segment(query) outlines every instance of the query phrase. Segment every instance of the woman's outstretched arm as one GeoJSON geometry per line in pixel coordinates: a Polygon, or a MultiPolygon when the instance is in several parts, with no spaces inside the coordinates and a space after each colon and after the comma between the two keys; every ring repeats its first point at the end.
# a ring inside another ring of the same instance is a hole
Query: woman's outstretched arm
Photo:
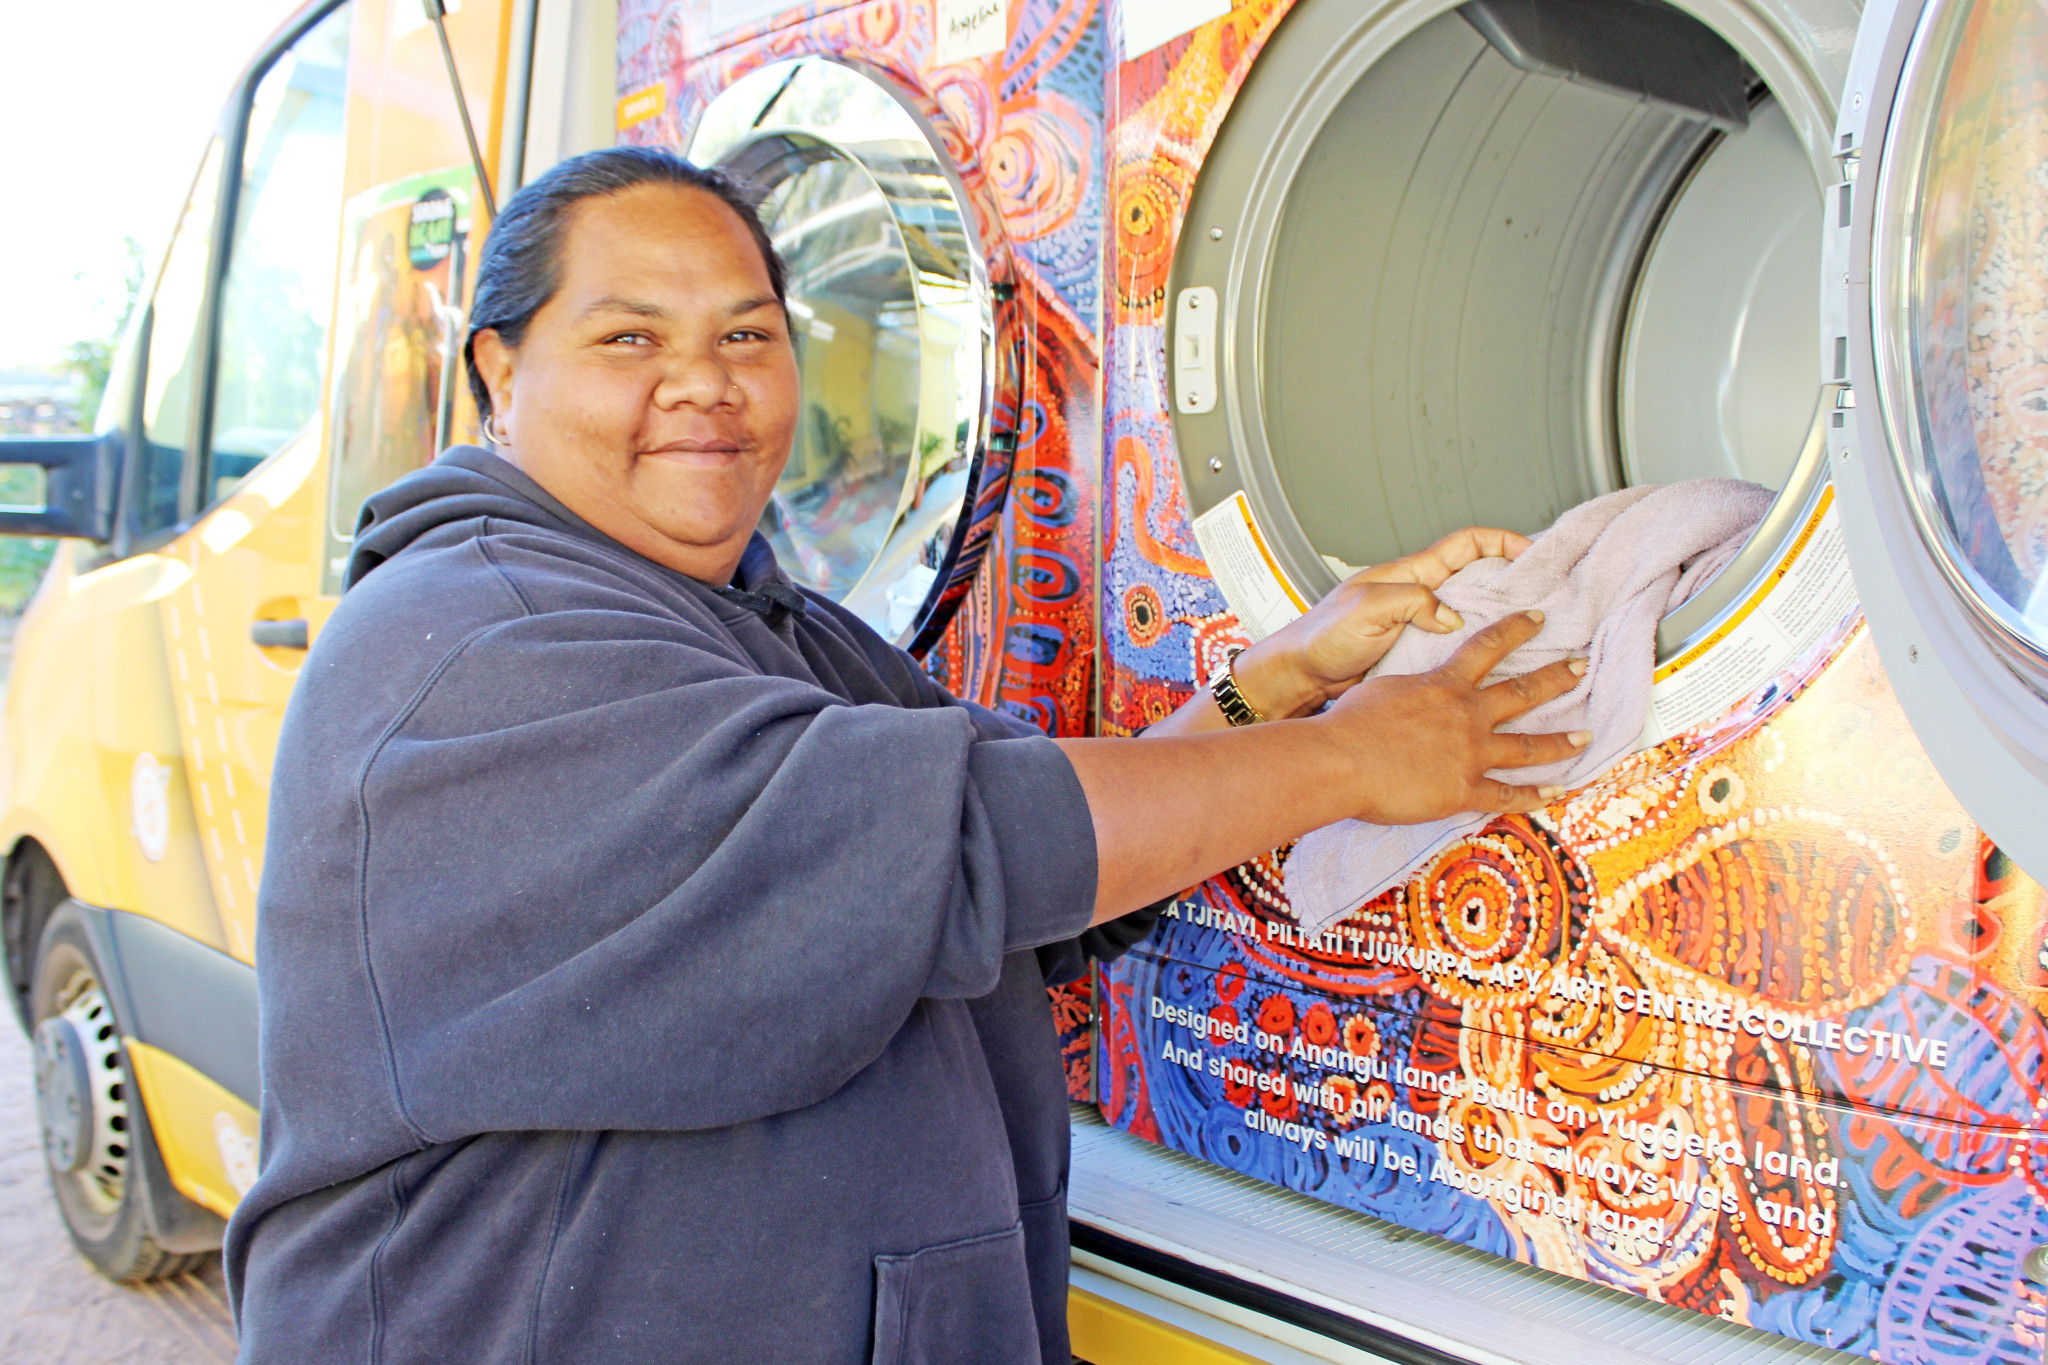
{"type": "Polygon", "coordinates": [[[1382,824],[1419,823],[1464,811],[1525,812],[1540,808],[1555,790],[1511,785],[1486,774],[1566,758],[1586,743],[1582,735],[1500,735],[1498,727],[1578,685],[1585,664],[1575,659],[1487,686],[1484,680],[1501,661],[1540,630],[1540,616],[1518,614],[1480,632],[1438,670],[1352,683],[1321,714],[1235,729],[1153,727],[1145,740],[1075,739],[1058,741],[1079,777],[1095,830],[1099,871],[1094,923],[1117,917],[1335,820],[1356,818],[1382,824]]]}

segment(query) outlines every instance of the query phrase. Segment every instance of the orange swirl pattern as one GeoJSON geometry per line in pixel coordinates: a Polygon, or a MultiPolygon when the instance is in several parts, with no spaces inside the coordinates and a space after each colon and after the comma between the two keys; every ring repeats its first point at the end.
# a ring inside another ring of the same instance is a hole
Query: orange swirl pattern
{"type": "Polygon", "coordinates": [[[1056,93],[1048,91],[1010,101],[1003,107],[1001,127],[985,154],[987,171],[1008,229],[1017,240],[1034,240],[1069,224],[1080,209],[1083,187],[1092,170],[1086,161],[1094,141],[1084,112],[1056,93]]]}

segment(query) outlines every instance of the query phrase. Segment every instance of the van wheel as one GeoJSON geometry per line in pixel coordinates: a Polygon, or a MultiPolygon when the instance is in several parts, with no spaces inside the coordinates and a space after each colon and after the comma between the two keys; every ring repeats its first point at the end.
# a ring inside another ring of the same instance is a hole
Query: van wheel
{"type": "Polygon", "coordinates": [[[43,1149],[55,1195],[74,1245],[102,1273],[115,1281],[138,1282],[182,1274],[208,1261],[208,1253],[182,1254],[164,1250],[149,1233],[147,1173],[138,1153],[137,1134],[149,1122],[127,1066],[121,1038],[89,941],[75,925],[61,924],[52,929],[41,946],[31,999],[37,1104],[43,1149]]]}

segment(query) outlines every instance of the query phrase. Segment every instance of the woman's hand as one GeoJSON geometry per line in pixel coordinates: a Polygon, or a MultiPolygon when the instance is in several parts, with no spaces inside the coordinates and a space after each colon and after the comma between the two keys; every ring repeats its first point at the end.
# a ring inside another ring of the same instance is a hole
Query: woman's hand
{"type": "Polygon", "coordinates": [[[1093,816],[1098,860],[1096,923],[1120,915],[1326,824],[1349,817],[1382,824],[1416,823],[1464,812],[1528,812],[1542,807],[1558,789],[1512,785],[1488,774],[1567,758],[1583,749],[1589,734],[1501,735],[1496,728],[1579,685],[1585,662],[1572,659],[1490,685],[1484,680],[1507,655],[1539,633],[1540,617],[1517,613],[1477,633],[1443,665],[1431,673],[1379,678],[1349,688],[1330,709],[1315,718],[1239,728],[1173,729],[1171,720],[1151,728],[1144,740],[1074,739],[1056,741],[1072,763],[1093,816]]]}
{"type": "Polygon", "coordinates": [[[1588,665],[1583,658],[1570,659],[1488,685],[1484,680],[1513,650],[1533,639],[1541,628],[1541,613],[1514,614],[1477,633],[1443,664],[1429,673],[1377,678],[1351,688],[1317,721],[1338,733],[1337,743],[1362,760],[1354,798],[1363,800],[1353,817],[1380,825],[1419,823],[1465,812],[1509,813],[1534,811],[1562,792],[1558,786],[1516,786],[1487,774],[1573,758],[1591,739],[1590,731],[1561,734],[1499,733],[1498,727],[1577,687],[1588,665]]]}
{"type": "Polygon", "coordinates": [[[1356,686],[1409,623],[1434,634],[1461,629],[1463,620],[1434,594],[1449,576],[1482,557],[1516,558],[1531,543],[1523,535],[1497,528],[1466,528],[1443,538],[1426,550],[1353,574],[1305,614],[1239,655],[1233,670],[1240,693],[1259,712],[1273,719],[1309,714],[1356,686]]]}

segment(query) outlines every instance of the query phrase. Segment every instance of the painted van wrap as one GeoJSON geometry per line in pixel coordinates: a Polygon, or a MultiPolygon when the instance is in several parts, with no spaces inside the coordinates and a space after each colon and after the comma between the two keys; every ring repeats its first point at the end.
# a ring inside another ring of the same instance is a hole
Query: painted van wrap
{"type": "MultiPolygon", "coordinates": [[[[2048,1153],[2042,1149],[2048,1054],[2048,892],[1988,842],[1943,785],[1900,710],[1857,612],[1831,609],[1811,643],[1742,693],[1535,817],[1498,819],[1318,936],[1301,933],[1284,896],[1284,849],[1184,895],[1151,941],[1103,975],[1099,1093],[1105,1116],[1131,1132],[1285,1187],[1544,1268],[1886,1362],[2039,1360],[2048,1308],[2017,1262],[2048,1235],[2048,1153]]],[[[1168,275],[1197,172],[1243,78],[1288,4],[1251,3],[1112,72],[1110,318],[1106,336],[1103,577],[1104,731],[1126,734],[1171,712],[1246,634],[1216,587],[1194,539],[1168,407],[1165,331],[1168,275]]]]}

